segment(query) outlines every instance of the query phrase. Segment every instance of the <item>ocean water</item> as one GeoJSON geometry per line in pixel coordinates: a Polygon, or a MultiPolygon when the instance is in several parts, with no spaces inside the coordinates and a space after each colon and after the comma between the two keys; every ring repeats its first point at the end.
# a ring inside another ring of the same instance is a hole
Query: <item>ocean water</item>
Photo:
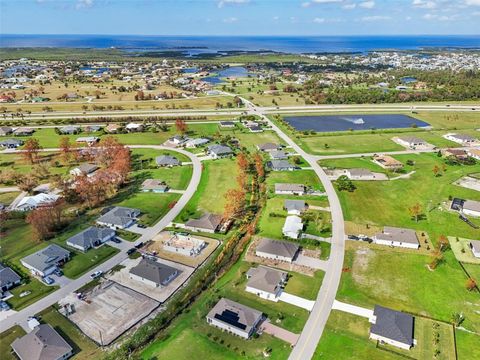
{"type": "Polygon", "coordinates": [[[480,35],[463,36],[425,36],[421,35],[417,36],[147,36],[125,35],[29,35],[1,34],[0,39],[0,47],[55,47],[88,48],[115,48],[142,50],[182,50],[189,54],[210,53],[225,51],[259,51],[266,50],[291,53],[356,52],[365,52],[377,50],[417,50],[425,48],[480,48],[480,35]]]}

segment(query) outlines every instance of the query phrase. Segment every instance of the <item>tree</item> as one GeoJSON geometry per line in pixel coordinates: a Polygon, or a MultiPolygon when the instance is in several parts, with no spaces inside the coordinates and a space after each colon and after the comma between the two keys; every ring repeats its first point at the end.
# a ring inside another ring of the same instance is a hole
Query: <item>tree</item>
{"type": "Polygon", "coordinates": [[[434,174],[435,177],[438,177],[440,175],[440,171],[441,169],[436,165],[435,165],[432,170],[434,174]]]}
{"type": "Polygon", "coordinates": [[[242,211],[244,207],[245,201],[245,191],[238,189],[229,189],[225,195],[227,201],[225,205],[223,218],[226,219],[232,218],[238,216],[242,211]]]}
{"type": "Polygon", "coordinates": [[[249,162],[246,155],[242,152],[237,155],[237,165],[241,173],[242,172],[246,172],[248,168],[249,164],[249,162]]]}
{"type": "Polygon", "coordinates": [[[356,187],[353,183],[346,175],[343,175],[339,177],[336,182],[337,183],[337,187],[339,191],[344,191],[353,192],[356,188],[356,187]]]}
{"type": "Polygon", "coordinates": [[[240,188],[243,189],[244,189],[246,185],[246,181],[247,177],[245,172],[241,171],[240,171],[237,176],[237,182],[240,188]]]}
{"type": "Polygon", "coordinates": [[[175,123],[176,128],[178,132],[180,132],[183,136],[188,130],[188,126],[185,121],[181,119],[177,119],[175,123]]]}
{"type": "Polygon", "coordinates": [[[476,279],[470,278],[466,280],[466,289],[469,291],[473,291],[477,286],[477,284],[475,280],[476,279]]]}
{"type": "Polygon", "coordinates": [[[62,216],[64,208],[64,203],[63,199],[59,199],[54,203],[39,207],[33,210],[28,214],[26,218],[26,222],[30,224],[33,228],[37,239],[42,240],[48,239],[54,235],[56,231],[60,229],[63,224],[63,220],[62,216]]]}
{"type": "Polygon", "coordinates": [[[59,144],[62,159],[66,165],[67,164],[72,160],[72,144],[70,143],[70,139],[67,137],[61,137],[59,144]]]}
{"type": "Polygon", "coordinates": [[[438,247],[440,251],[446,251],[449,247],[449,243],[448,238],[444,235],[440,235],[439,239],[438,240],[438,247]]]}
{"type": "Polygon", "coordinates": [[[464,313],[453,313],[451,317],[452,322],[456,328],[457,327],[460,326],[462,322],[463,322],[465,318],[463,314],[464,313]]]}
{"type": "Polygon", "coordinates": [[[17,186],[23,191],[30,192],[38,185],[38,181],[36,177],[32,174],[29,174],[22,176],[17,179],[17,186]]]}
{"type": "Polygon", "coordinates": [[[22,152],[23,156],[26,160],[32,164],[34,164],[38,159],[38,154],[39,152],[42,148],[39,143],[38,139],[34,138],[29,138],[25,143],[24,147],[24,151],[22,152]]]}
{"type": "Polygon", "coordinates": [[[255,165],[255,169],[258,175],[258,178],[261,179],[265,176],[265,171],[262,157],[260,154],[256,153],[254,157],[255,165]]]}
{"type": "Polygon", "coordinates": [[[422,213],[422,208],[420,204],[418,202],[408,209],[411,217],[415,219],[415,222],[418,222],[422,213]]]}

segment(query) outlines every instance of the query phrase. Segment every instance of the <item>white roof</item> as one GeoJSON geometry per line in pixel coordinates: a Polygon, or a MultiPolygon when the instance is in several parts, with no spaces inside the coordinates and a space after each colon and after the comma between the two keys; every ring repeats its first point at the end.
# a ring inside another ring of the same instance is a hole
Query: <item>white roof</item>
{"type": "Polygon", "coordinates": [[[284,233],[287,232],[295,232],[297,233],[303,229],[303,224],[301,218],[295,215],[291,215],[293,216],[287,216],[285,223],[282,229],[284,233]]]}
{"type": "Polygon", "coordinates": [[[22,199],[17,205],[16,207],[18,208],[29,207],[36,207],[40,205],[45,204],[51,203],[59,199],[61,197],[58,195],[41,193],[33,196],[27,196],[22,199]]]}

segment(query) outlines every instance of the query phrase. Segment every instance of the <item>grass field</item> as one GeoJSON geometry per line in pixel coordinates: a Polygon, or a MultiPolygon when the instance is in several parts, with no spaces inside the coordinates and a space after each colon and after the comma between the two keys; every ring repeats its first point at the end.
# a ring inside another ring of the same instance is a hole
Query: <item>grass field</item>
{"type": "Polygon", "coordinates": [[[449,242],[452,250],[457,260],[463,263],[467,263],[476,264],[480,266],[480,259],[474,256],[470,247],[470,240],[461,238],[453,237],[448,237],[449,242]]]}
{"type": "Polygon", "coordinates": [[[475,334],[469,333],[458,329],[455,333],[456,338],[457,352],[458,356],[458,360],[480,359],[480,348],[478,345],[480,341],[480,334],[475,334]]]}
{"type": "Polygon", "coordinates": [[[269,172],[266,181],[266,183],[270,191],[273,191],[275,183],[292,183],[303,184],[315,190],[323,191],[323,188],[317,176],[313,170],[300,170],[298,171],[287,171],[269,172]]]}
{"type": "Polygon", "coordinates": [[[294,272],[290,272],[287,284],[284,291],[293,294],[309,300],[316,300],[319,290],[322,284],[325,273],[322,271],[316,271],[313,277],[298,273],[294,272]]]}
{"type": "Polygon", "coordinates": [[[27,333],[18,325],[16,325],[11,328],[7,330],[0,334],[0,353],[3,360],[15,360],[18,358],[14,354],[12,348],[11,350],[10,344],[17,338],[24,336],[27,333]]]}
{"type": "Polygon", "coordinates": [[[24,283],[10,290],[10,293],[14,296],[6,301],[14,310],[20,310],[32,304],[45,296],[58,289],[58,286],[48,286],[42,283],[38,280],[32,277],[27,283],[24,283]],[[29,290],[30,294],[20,298],[20,294],[29,290]]]}
{"type": "Polygon", "coordinates": [[[7,192],[5,193],[0,193],[0,204],[7,205],[8,205],[21,193],[19,192],[7,192]]]}

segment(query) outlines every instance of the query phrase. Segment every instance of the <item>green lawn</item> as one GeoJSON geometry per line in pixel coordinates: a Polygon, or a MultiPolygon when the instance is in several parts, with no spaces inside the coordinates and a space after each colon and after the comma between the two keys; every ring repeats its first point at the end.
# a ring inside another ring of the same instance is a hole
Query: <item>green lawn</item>
{"type": "Polygon", "coordinates": [[[18,325],[16,325],[11,328],[7,330],[0,334],[0,352],[2,360],[15,360],[18,358],[14,354],[12,348],[11,350],[10,344],[17,338],[24,336],[27,333],[18,325]]]}
{"type": "Polygon", "coordinates": [[[464,263],[470,263],[475,264],[480,267],[480,259],[474,256],[470,247],[470,240],[461,238],[453,237],[448,237],[451,248],[454,253],[457,260],[464,263]]]}
{"type": "Polygon", "coordinates": [[[59,288],[58,286],[48,286],[44,284],[35,278],[31,277],[28,282],[29,283],[24,283],[10,290],[13,297],[6,301],[12,308],[16,310],[20,310],[30,305],[59,288]],[[20,294],[27,291],[31,293],[27,295],[20,298],[20,294]]]}
{"type": "Polygon", "coordinates": [[[469,333],[458,329],[455,333],[456,338],[457,352],[458,356],[458,360],[463,360],[480,359],[480,348],[478,345],[480,342],[480,335],[476,334],[469,333]]]}
{"type": "Polygon", "coordinates": [[[100,358],[102,353],[99,347],[66,318],[62,315],[54,308],[50,307],[36,315],[41,319],[42,322],[50,324],[72,347],[74,350],[74,356],[71,358],[77,360],[100,358]]]}
{"type": "Polygon", "coordinates": [[[71,258],[62,268],[64,275],[72,279],[77,278],[89,271],[89,270],[102,263],[119,252],[119,250],[106,244],[95,249],[91,249],[84,253],[77,251],[67,247],[68,250],[71,251],[71,258]]]}
{"type": "Polygon", "coordinates": [[[266,181],[268,188],[273,191],[275,183],[290,183],[303,184],[316,190],[324,190],[316,174],[313,170],[300,170],[298,171],[289,171],[269,172],[266,181]]]}
{"type": "Polygon", "coordinates": [[[322,271],[316,271],[313,277],[298,273],[294,272],[289,272],[289,278],[287,284],[284,291],[293,294],[309,300],[316,300],[319,290],[322,284],[325,273],[322,271]]]}
{"type": "Polygon", "coordinates": [[[8,192],[6,193],[0,193],[0,204],[7,205],[8,205],[21,193],[19,192],[8,192]]]}

